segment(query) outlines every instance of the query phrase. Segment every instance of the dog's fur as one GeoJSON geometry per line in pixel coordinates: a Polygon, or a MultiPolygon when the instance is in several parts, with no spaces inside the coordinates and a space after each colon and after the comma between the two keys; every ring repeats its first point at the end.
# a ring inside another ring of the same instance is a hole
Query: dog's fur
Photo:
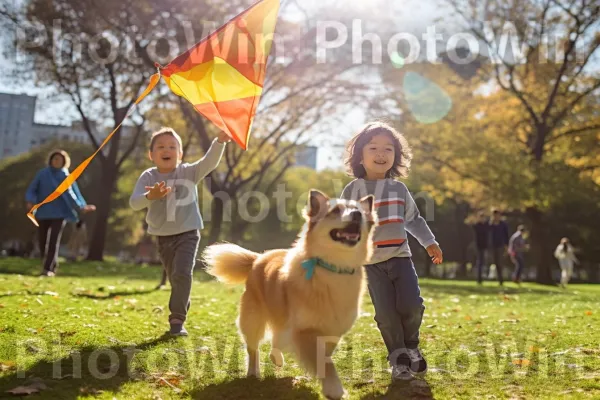
{"type": "Polygon", "coordinates": [[[360,201],[330,200],[321,192],[314,190],[309,194],[309,204],[305,213],[306,224],[294,246],[286,250],[273,250],[258,254],[232,244],[218,244],[210,246],[205,250],[203,257],[208,273],[227,283],[247,283],[241,299],[238,325],[245,341],[248,354],[248,376],[260,376],[258,348],[267,328],[272,332],[272,347],[270,358],[278,367],[283,365],[283,351],[289,351],[295,354],[303,367],[321,380],[324,394],[329,398],[338,399],[344,395],[344,390],[330,357],[341,336],[351,328],[358,314],[364,288],[363,266],[372,255],[372,232],[377,220],[373,208],[373,196],[366,197],[360,201]],[[301,265],[302,261],[316,257],[339,268],[353,269],[355,274],[339,274],[317,266],[311,279],[306,278],[306,271],[301,265]],[[340,230],[352,236],[344,236],[345,242],[336,240],[336,233],[340,230]],[[361,232],[358,240],[356,235],[351,232],[361,232]]]}

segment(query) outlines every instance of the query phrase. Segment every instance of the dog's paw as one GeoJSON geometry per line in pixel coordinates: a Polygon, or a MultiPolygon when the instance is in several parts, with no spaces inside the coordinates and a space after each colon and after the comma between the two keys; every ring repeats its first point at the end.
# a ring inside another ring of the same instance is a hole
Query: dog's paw
{"type": "Polygon", "coordinates": [[[285,362],[283,354],[280,350],[276,349],[272,349],[270,353],[270,359],[272,363],[278,367],[283,367],[285,362]]]}
{"type": "Polygon", "coordinates": [[[340,380],[338,379],[331,379],[323,381],[322,390],[323,394],[327,399],[332,400],[339,400],[345,397],[347,393],[344,389],[340,380]]]}

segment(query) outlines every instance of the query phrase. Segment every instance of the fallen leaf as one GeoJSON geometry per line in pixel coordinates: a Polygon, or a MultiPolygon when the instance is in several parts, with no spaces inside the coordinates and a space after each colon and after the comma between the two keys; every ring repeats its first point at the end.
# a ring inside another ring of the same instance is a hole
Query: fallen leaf
{"type": "Polygon", "coordinates": [[[529,351],[533,353],[539,353],[541,349],[539,347],[535,346],[530,346],[529,351]]]}
{"type": "Polygon", "coordinates": [[[15,363],[11,361],[4,361],[0,362],[0,372],[4,372],[14,370],[16,367],[15,363]]]}
{"type": "Polygon", "coordinates": [[[465,320],[470,321],[472,320],[472,317],[468,315],[466,317],[465,315],[465,320]]]}
{"type": "Polygon", "coordinates": [[[37,388],[34,388],[26,386],[19,386],[15,388],[7,391],[5,392],[12,394],[16,396],[29,395],[40,392],[37,388]]]}
{"type": "Polygon", "coordinates": [[[44,305],[44,303],[40,300],[42,299],[36,298],[36,300],[40,305],[44,305]]]}
{"type": "Polygon", "coordinates": [[[5,306],[2,304],[0,304],[0,308],[4,308],[5,306]]]}
{"type": "Polygon", "coordinates": [[[93,388],[86,387],[82,387],[81,389],[80,387],[80,393],[86,395],[96,395],[104,393],[104,391],[95,389],[93,388]]]}
{"type": "Polygon", "coordinates": [[[426,328],[431,328],[429,329],[434,328],[437,326],[434,324],[430,325],[427,325],[426,328]]]}
{"type": "Polygon", "coordinates": [[[51,291],[45,291],[44,294],[47,295],[55,297],[58,297],[59,295],[58,293],[51,291]]]}
{"type": "Polygon", "coordinates": [[[530,360],[526,359],[514,359],[513,361],[512,359],[512,364],[515,365],[519,366],[524,367],[531,365],[531,364],[530,360]]]}
{"type": "Polygon", "coordinates": [[[585,312],[585,315],[590,316],[593,314],[592,311],[589,310],[585,312]]]}

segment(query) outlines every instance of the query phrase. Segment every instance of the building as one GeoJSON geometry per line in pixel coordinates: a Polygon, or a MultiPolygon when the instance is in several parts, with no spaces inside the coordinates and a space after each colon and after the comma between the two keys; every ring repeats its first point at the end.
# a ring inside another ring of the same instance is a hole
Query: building
{"type": "MultiPolygon", "coordinates": [[[[22,94],[16,94],[0,93],[0,159],[25,153],[35,148],[53,140],[83,143],[90,143],[89,136],[81,121],[76,121],[68,126],[34,123],[36,97],[22,94]]],[[[97,138],[105,136],[98,134],[98,128],[94,122],[90,122],[93,134],[97,138]]],[[[123,126],[123,137],[132,137],[133,129],[123,126]]],[[[103,133],[108,134],[108,131],[103,133]]]]}
{"type": "Polygon", "coordinates": [[[310,168],[316,170],[317,168],[317,163],[318,147],[314,146],[307,146],[295,153],[296,160],[295,165],[298,166],[302,166],[310,168]]]}

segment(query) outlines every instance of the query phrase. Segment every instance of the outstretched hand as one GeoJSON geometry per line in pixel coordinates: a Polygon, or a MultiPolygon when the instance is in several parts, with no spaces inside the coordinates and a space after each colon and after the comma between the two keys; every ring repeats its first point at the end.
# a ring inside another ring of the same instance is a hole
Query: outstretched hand
{"type": "Polygon", "coordinates": [[[231,138],[224,132],[222,131],[218,133],[217,139],[219,143],[227,143],[231,141],[231,138]]]}
{"type": "Polygon", "coordinates": [[[172,189],[171,187],[167,187],[165,181],[161,181],[163,182],[157,183],[153,186],[146,186],[145,189],[149,191],[146,194],[146,198],[149,200],[156,200],[160,199],[164,197],[170,193],[172,189]]]}
{"type": "Polygon", "coordinates": [[[432,244],[426,248],[428,254],[431,258],[434,264],[441,264],[443,260],[443,254],[441,248],[436,244],[432,244]]]}
{"type": "Polygon", "coordinates": [[[88,212],[92,212],[96,210],[96,207],[97,206],[88,204],[82,208],[82,211],[87,213],[88,212]]]}

